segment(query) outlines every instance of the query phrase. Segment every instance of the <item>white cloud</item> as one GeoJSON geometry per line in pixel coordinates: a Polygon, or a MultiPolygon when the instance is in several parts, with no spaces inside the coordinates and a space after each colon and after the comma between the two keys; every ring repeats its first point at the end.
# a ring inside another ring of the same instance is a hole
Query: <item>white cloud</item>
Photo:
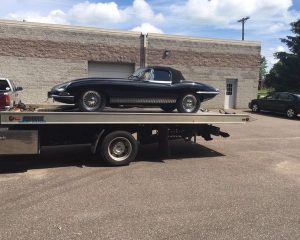
{"type": "Polygon", "coordinates": [[[91,3],[87,1],[86,2],[77,4],[75,5],[68,11],[67,16],[70,21],[72,21],[82,23],[101,23],[105,22],[114,23],[118,23],[126,21],[127,17],[125,12],[123,10],[119,9],[118,5],[114,2],[102,3],[91,3]]]}
{"type": "Polygon", "coordinates": [[[148,23],[144,23],[140,26],[138,26],[130,30],[133,31],[142,32],[143,34],[150,33],[162,33],[164,32],[160,29],[148,23]]]}
{"type": "Polygon", "coordinates": [[[41,14],[34,12],[28,12],[24,13],[22,12],[12,13],[8,15],[10,19],[18,20],[20,21],[24,20],[32,22],[50,23],[55,24],[69,24],[69,23],[66,18],[66,14],[63,11],[59,10],[53,10],[46,16],[42,16],[41,14]]]}
{"type": "Polygon", "coordinates": [[[161,13],[155,14],[150,5],[144,0],[134,0],[132,5],[125,7],[121,8],[117,3],[113,2],[103,2],[95,3],[87,1],[79,3],[74,5],[69,9],[64,11],[60,10],[56,10],[52,11],[46,16],[44,16],[38,12],[22,12],[10,13],[7,17],[11,19],[22,20],[24,19],[28,21],[50,23],[71,23],[89,25],[93,25],[100,26],[104,24],[109,25],[124,23],[134,23],[141,22],[156,23],[160,23],[164,21],[164,17],[161,13]]]}
{"type": "Polygon", "coordinates": [[[299,13],[294,13],[289,10],[293,4],[292,0],[220,0],[189,0],[183,4],[173,5],[171,7],[173,13],[183,15],[191,21],[197,22],[199,24],[222,26],[237,26],[237,20],[246,16],[251,16],[251,20],[248,24],[256,23],[251,26],[264,28],[266,31],[275,32],[282,30],[284,27],[298,16],[299,18],[299,13]]]}
{"type": "Polygon", "coordinates": [[[163,15],[161,13],[155,14],[154,13],[150,5],[144,0],[134,0],[133,4],[134,5],[126,10],[129,12],[130,12],[135,15],[142,20],[146,21],[157,22],[162,22],[164,19],[163,15]]]}

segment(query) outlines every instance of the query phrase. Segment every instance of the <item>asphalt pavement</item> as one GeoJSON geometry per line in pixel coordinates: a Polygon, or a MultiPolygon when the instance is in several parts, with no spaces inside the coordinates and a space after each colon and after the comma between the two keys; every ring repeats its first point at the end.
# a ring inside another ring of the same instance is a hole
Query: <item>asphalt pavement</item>
{"type": "Polygon", "coordinates": [[[35,239],[170,239],[290,239],[295,240],[300,238],[300,119],[289,120],[279,115],[269,114],[252,114],[256,121],[243,125],[220,125],[224,131],[228,131],[231,135],[229,139],[217,138],[209,143],[198,137],[198,145],[179,141],[171,143],[171,155],[169,159],[160,159],[156,144],[141,147],[138,156],[138,160],[125,167],[108,167],[100,163],[90,154],[88,146],[51,147],[43,149],[42,155],[36,156],[0,157],[0,240],[35,239]]]}

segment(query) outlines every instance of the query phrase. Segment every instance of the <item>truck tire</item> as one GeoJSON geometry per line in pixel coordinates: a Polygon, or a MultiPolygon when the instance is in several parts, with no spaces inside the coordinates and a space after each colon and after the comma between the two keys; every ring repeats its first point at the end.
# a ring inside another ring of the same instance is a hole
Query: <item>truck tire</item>
{"type": "Polygon", "coordinates": [[[138,144],[134,137],[133,137],[131,133],[124,131],[113,131],[105,136],[102,141],[100,149],[100,152],[102,159],[110,165],[115,166],[122,166],[127,165],[132,161],[134,160],[137,154],[138,150],[138,144]]]}
{"type": "Polygon", "coordinates": [[[178,112],[183,113],[194,113],[198,111],[200,107],[201,102],[198,96],[192,93],[187,93],[189,94],[182,95],[177,101],[177,108],[178,112]]]}

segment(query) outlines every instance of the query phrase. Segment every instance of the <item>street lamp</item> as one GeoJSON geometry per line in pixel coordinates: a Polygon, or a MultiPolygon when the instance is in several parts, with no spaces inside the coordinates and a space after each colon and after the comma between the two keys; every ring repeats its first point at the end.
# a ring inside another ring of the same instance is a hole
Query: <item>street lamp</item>
{"type": "Polygon", "coordinates": [[[239,20],[237,21],[241,23],[242,23],[242,40],[244,40],[244,28],[245,22],[249,19],[251,18],[249,17],[245,17],[239,20]]]}

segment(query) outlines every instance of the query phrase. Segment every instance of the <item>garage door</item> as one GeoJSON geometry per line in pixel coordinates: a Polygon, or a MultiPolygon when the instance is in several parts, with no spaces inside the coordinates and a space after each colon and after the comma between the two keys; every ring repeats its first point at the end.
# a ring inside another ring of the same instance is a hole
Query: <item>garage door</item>
{"type": "Polygon", "coordinates": [[[109,63],[89,62],[88,65],[88,73],[89,77],[103,77],[122,78],[126,78],[131,75],[134,71],[134,64],[123,64],[109,63]]]}

